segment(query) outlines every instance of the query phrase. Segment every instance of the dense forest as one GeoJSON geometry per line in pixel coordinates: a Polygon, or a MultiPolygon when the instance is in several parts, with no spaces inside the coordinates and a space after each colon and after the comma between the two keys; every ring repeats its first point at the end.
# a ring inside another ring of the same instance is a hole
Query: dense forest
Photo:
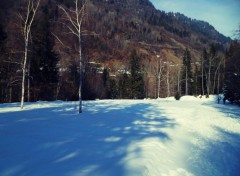
{"type": "Polygon", "coordinates": [[[101,99],[131,99],[154,98],[173,96],[179,97],[183,95],[207,95],[224,93],[226,98],[231,102],[240,103],[240,45],[239,41],[233,41],[219,33],[208,23],[191,19],[179,13],[167,13],[155,9],[153,5],[147,0],[76,0],[0,0],[0,102],[19,102],[23,97],[26,101],[79,100],[79,91],[84,100],[101,99]]]}

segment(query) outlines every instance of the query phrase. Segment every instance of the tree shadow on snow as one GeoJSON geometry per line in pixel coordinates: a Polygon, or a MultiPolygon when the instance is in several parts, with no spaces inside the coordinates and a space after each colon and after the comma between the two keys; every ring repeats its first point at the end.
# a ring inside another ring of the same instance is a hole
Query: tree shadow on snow
{"type": "MultiPolygon", "coordinates": [[[[239,176],[240,170],[240,128],[238,132],[236,129],[237,128],[231,129],[231,125],[228,129],[226,129],[218,124],[212,126],[213,130],[216,133],[213,139],[202,139],[204,144],[203,149],[198,149],[199,153],[195,153],[195,158],[190,163],[191,169],[188,169],[193,173],[197,173],[196,176],[200,175],[209,176],[239,176]]],[[[239,106],[226,103],[225,105],[221,104],[209,104],[209,106],[214,107],[218,111],[224,114],[225,118],[234,119],[236,120],[240,118],[240,110],[239,106]]],[[[236,123],[240,123],[237,120],[236,123]]],[[[234,124],[229,124],[232,125],[234,124]]]]}
{"type": "Polygon", "coordinates": [[[195,159],[191,160],[191,162],[189,162],[190,166],[191,169],[189,169],[192,173],[196,173],[196,176],[203,176],[201,175],[208,176],[239,176],[240,170],[240,135],[235,133],[233,133],[226,131],[221,128],[216,127],[216,131],[218,132],[219,139],[217,140],[207,140],[203,141],[207,144],[203,150],[198,150],[198,153],[195,153],[195,159]]]}
{"type": "MultiPolygon", "coordinates": [[[[60,103],[51,107],[29,109],[25,111],[2,113],[0,115],[0,175],[49,175],[76,175],[80,176],[89,175],[94,176],[98,175],[111,176],[111,175],[120,176],[128,174],[126,167],[126,160],[130,156],[136,159],[141,158],[141,147],[137,145],[146,139],[155,138],[164,143],[171,140],[164,129],[173,128],[177,125],[174,120],[164,116],[164,110],[152,104],[144,103],[139,104],[135,103],[126,104],[103,101],[97,101],[93,102],[84,102],[84,110],[83,114],[77,114],[77,108],[75,103],[60,103]]],[[[137,169],[134,173],[138,173],[137,169]]],[[[144,171],[144,169],[140,173],[144,171]]]]}

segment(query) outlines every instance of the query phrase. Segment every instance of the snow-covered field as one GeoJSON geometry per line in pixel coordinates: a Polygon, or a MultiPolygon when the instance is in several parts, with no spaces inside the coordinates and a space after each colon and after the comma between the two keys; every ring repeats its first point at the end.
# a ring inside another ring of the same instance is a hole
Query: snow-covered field
{"type": "Polygon", "coordinates": [[[48,102],[26,103],[25,109],[21,111],[18,103],[0,105],[0,176],[58,176],[62,175],[71,176],[195,176],[240,176],[240,110],[239,106],[217,104],[213,99],[209,100],[190,97],[183,97],[179,102],[172,99],[150,100],[104,100],[84,102],[84,114],[77,114],[77,102],[48,102]]]}

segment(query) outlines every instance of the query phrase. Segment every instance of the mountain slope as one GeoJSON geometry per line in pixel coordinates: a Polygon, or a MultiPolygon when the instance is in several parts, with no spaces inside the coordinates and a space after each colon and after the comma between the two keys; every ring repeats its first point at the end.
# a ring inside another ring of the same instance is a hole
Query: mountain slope
{"type": "MultiPolygon", "coordinates": [[[[111,83],[116,86],[107,85],[110,87],[116,87],[117,94],[120,95],[119,90],[119,82],[123,73],[130,74],[130,67],[131,53],[136,50],[141,62],[142,70],[144,77],[144,82],[146,97],[156,97],[156,71],[160,61],[164,68],[162,80],[161,97],[166,96],[166,83],[169,85],[172,96],[176,91],[177,79],[180,74],[183,55],[185,49],[189,48],[192,58],[193,65],[200,60],[203,49],[208,48],[210,44],[214,43],[218,51],[223,51],[230,39],[220,34],[208,23],[191,19],[179,13],[166,13],[155,8],[149,0],[89,0],[86,7],[86,13],[83,25],[83,30],[95,35],[84,35],[82,42],[84,61],[84,81],[86,99],[106,98],[106,85],[103,80],[103,74],[104,67],[109,72],[109,76],[113,79],[111,83]],[[170,79],[168,83],[166,77],[166,72],[170,72],[170,79]]],[[[64,23],[64,13],[59,9],[59,5],[63,5],[67,8],[74,8],[74,0],[41,0],[41,4],[33,24],[31,34],[31,40],[29,48],[30,74],[28,78],[29,92],[29,97],[32,101],[60,99],[74,100],[78,98],[78,84],[79,80],[78,69],[79,61],[78,56],[78,41],[75,36],[70,34],[69,30],[64,23]],[[55,76],[49,76],[51,74],[55,76]]],[[[9,0],[2,0],[0,4],[0,34],[0,86],[2,90],[0,96],[0,102],[7,102],[18,101],[20,96],[20,91],[22,69],[20,64],[23,57],[23,49],[24,43],[22,32],[22,24],[20,19],[18,13],[24,14],[25,9],[23,4],[24,0],[17,1],[9,0]]]]}
{"type": "MultiPolygon", "coordinates": [[[[144,57],[150,58],[156,56],[156,53],[166,53],[162,55],[176,63],[182,55],[183,51],[186,47],[191,48],[193,56],[197,61],[200,57],[203,48],[209,46],[209,44],[214,43],[218,44],[221,49],[231,40],[218,32],[207,22],[193,20],[179,13],[167,13],[155,9],[153,5],[147,0],[139,0],[131,1],[125,0],[121,1],[115,0],[94,0],[89,6],[89,29],[100,35],[92,40],[97,40],[99,46],[85,46],[91,50],[95,50],[99,56],[93,54],[92,58],[102,61],[107,61],[114,59],[120,59],[129,54],[129,51],[135,49],[144,57]],[[108,56],[104,56],[106,52],[108,56]]],[[[90,44],[92,39],[88,39],[88,43],[90,44]]]]}

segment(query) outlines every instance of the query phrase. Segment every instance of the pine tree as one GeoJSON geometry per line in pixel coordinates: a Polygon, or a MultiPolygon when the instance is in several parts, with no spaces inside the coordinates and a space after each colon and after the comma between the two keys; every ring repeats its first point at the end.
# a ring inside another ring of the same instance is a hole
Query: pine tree
{"type": "Polygon", "coordinates": [[[125,72],[121,75],[120,76],[118,85],[119,89],[119,98],[123,99],[130,98],[130,92],[131,88],[130,83],[130,78],[126,72],[125,72]]]}
{"type": "Polygon", "coordinates": [[[104,97],[102,98],[107,98],[107,99],[111,98],[111,93],[110,78],[109,73],[107,68],[104,68],[102,76],[103,82],[104,91],[103,89],[104,93],[104,97]]]}
{"type": "Polygon", "coordinates": [[[104,88],[105,87],[107,86],[107,83],[109,79],[109,73],[107,68],[104,68],[102,76],[104,88]]]}
{"type": "Polygon", "coordinates": [[[109,97],[110,99],[114,99],[117,98],[118,94],[118,90],[116,82],[114,79],[110,79],[109,82],[109,97]]]}
{"type": "Polygon", "coordinates": [[[207,83],[206,76],[207,78],[206,74],[207,72],[207,68],[206,66],[208,62],[208,54],[206,49],[205,47],[202,53],[201,62],[201,94],[204,95],[205,95],[206,89],[206,81],[207,83]]]}
{"type": "Polygon", "coordinates": [[[50,16],[49,11],[47,6],[45,6],[41,14],[42,14],[35,25],[33,31],[36,34],[33,38],[33,43],[32,50],[33,48],[30,70],[30,76],[31,76],[33,80],[32,80],[35,88],[39,89],[38,95],[38,99],[47,100],[51,100],[55,99],[56,90],[58,75],[57,65],[58,59],[57,55],[55,54],[53,50],[54,40],[50,30],[50,16]]]}
{"type": "Polygon", "coordinates": [[[141,71],[140,63],[140,59],[135,50],[132,52],[130,64],[131,70],[131,91],[130,98],[139,99],[143,98],[144,96],[144,84],[143,75],[141,71]]]}
{"type": "Polygon", "coordinates": [[[0,94],[0,102],[4,102],[5,97],[6,95],[6,93],[7,89],[6,91],[7,86],[6,85],[8,81],[8,77],[6,76],[7,74],[7,70],[6,63],[3,62],[4,57],[6,53],[4,52],[6,52],[6,48],[5,44],[6,42],[7,36],[6,32],[5,32],[2,24],[0,22],[0,91],[1,89],[0,94]]]}
{"type": "Polygon", "coordinates": [[[199,69],[197,64],[195,64],[195,69],[193,81],[193,93],[196,97],[197,96],[201,94],[201,81],[200,77],[201,73],[199,69]]]}
{"type": "Polygon", "coordinates": [[[240,61],[240,43],[236,41],[234,41],[230,46],[230,47],[226,55],[226,68],[225,73],[224,92],[224,97],[232,103],[236,103],[240,105],[240,88],[239,90],[240,84],[240,67],[239,69],[240,61]]]}

